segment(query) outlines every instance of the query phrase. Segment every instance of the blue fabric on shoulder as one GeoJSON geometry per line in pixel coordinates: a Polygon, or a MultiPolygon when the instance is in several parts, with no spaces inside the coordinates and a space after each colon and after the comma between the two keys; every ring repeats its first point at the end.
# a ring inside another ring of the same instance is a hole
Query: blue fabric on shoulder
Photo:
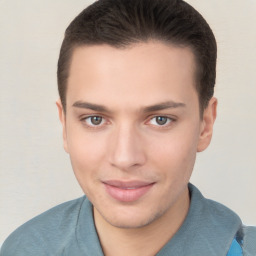
{"type": "Polygon", "coordinates": [[[235,238],[232,242],[231,246],[227,254],[227,256],[243,256],[243,254],[242,249],[240,245],[235,238]]]}

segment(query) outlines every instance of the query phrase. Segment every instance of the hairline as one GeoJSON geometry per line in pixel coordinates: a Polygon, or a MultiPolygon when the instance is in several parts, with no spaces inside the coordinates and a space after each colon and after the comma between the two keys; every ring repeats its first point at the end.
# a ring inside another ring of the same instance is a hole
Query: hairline
{"type": "Polygon", "coordinates": [[[150,42],[158,42],[163,44],[167,46],[172,46],[178,48],[186,48],[190,50],[193,55],[194,59],[194,73],[195,89],[198,97],[199,105],[200,118],[202,118],[204,110],[208,106],[201,102],[201,98],[199,88],[200,90],[200,85],[197,83],[200,83],[199,78],[200,77],[199,73],[201,70],[200,64],[198,61],[197,55],[193,46],[188,44],[173,41],[156,38],[151,38],[143,40],[143,39],[123,44],[112,44],[104,42],[100,43],[95,43],[75,42],[71,43],[71,47],[69,47],[68,52],[66,67],[65,69],[67,73],[66,76],[67,76],[65,81],[61,85],[62,87],[64,83],[64,89],[65,87],[64,94],[66,95],[63,95],[64,102],[63,103],[61,98],[64,114],[66,114],[66,98],[68,91],[68,80],[69,78],[71,65],[75,50],[79,48],[94,46],[101,46],[105,45],[118,49],[123,49],[123,50],[134,47],[135,46],[141,44],[146,44],[150,42]]]}

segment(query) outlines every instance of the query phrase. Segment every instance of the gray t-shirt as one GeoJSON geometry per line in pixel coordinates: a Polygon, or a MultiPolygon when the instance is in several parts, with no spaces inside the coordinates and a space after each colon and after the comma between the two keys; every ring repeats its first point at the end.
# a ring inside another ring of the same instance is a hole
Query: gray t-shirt
{"type": "MultiPolygon", "coordinates": [[[[94,222],[91,202],[84,196],[80,198],[64,203],[49,210],[36,217],[24,224],[11,234],[6,240],[1,249],[0,256],[95,256],[103,256],[102,250],[95,227],[94,222]]],[[[227,255],[230,247],[234,239],[240,244],[243,249],[243,256],[256,256],[256,227],[243,227],[239,217],[233,212],[224,206],[211,200],[205,199],[196,187],[189,183],[189,187],[191,198],[191,202],[188,214],[183,224],[178,231],[173,237],[159,252],[157,256],[217,256],[227,255]]]]}

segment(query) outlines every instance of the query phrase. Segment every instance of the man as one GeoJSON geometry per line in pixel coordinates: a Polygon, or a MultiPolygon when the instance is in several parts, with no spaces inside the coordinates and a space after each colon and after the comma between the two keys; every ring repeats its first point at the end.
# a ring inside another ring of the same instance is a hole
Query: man
{"type": "Polygon", "coordinates": [[[210,142],[216,114],[217,100],[213,97],[215,78],[217,48],[214,36],[209,26],[199,13],[186,3],[180,0],[100,0],[88,7],[71,23],[67,29],[60,53],[58,65],[58,84],[60,99],[57,104],[63,129],[64,148],[70,156],[73,170],[85,196],[58,206],[33,219],[19,228],[7,239],[2,248],[0,256],[15,255],[163,255],[255,255],[256,228],[252,227],[244,227],[239,217],[224,206],[203,197],[196,187],[189,183],[197,153],[206,149],[210,142]]]}

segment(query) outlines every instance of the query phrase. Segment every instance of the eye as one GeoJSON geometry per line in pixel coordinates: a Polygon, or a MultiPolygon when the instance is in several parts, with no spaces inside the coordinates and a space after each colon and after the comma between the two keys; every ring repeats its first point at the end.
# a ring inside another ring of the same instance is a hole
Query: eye
{"type": "Polygon", "coordinates": [[[152,118],[149,123],[153,125],[160,126],[166,126],[172,122],[174,120],[169,117],[163,116],[156,116],[152,118]]]}
{"type": "Polygon", "coordinates": [[[96,127],[94,126],[99,126],[104,125],[102,124],[106,121],[105,120],[103,117],[99,116],[88,116],[90,117],[83,118],[82,121],[87,122],[85,123],[89,126],[96,127]]]}

